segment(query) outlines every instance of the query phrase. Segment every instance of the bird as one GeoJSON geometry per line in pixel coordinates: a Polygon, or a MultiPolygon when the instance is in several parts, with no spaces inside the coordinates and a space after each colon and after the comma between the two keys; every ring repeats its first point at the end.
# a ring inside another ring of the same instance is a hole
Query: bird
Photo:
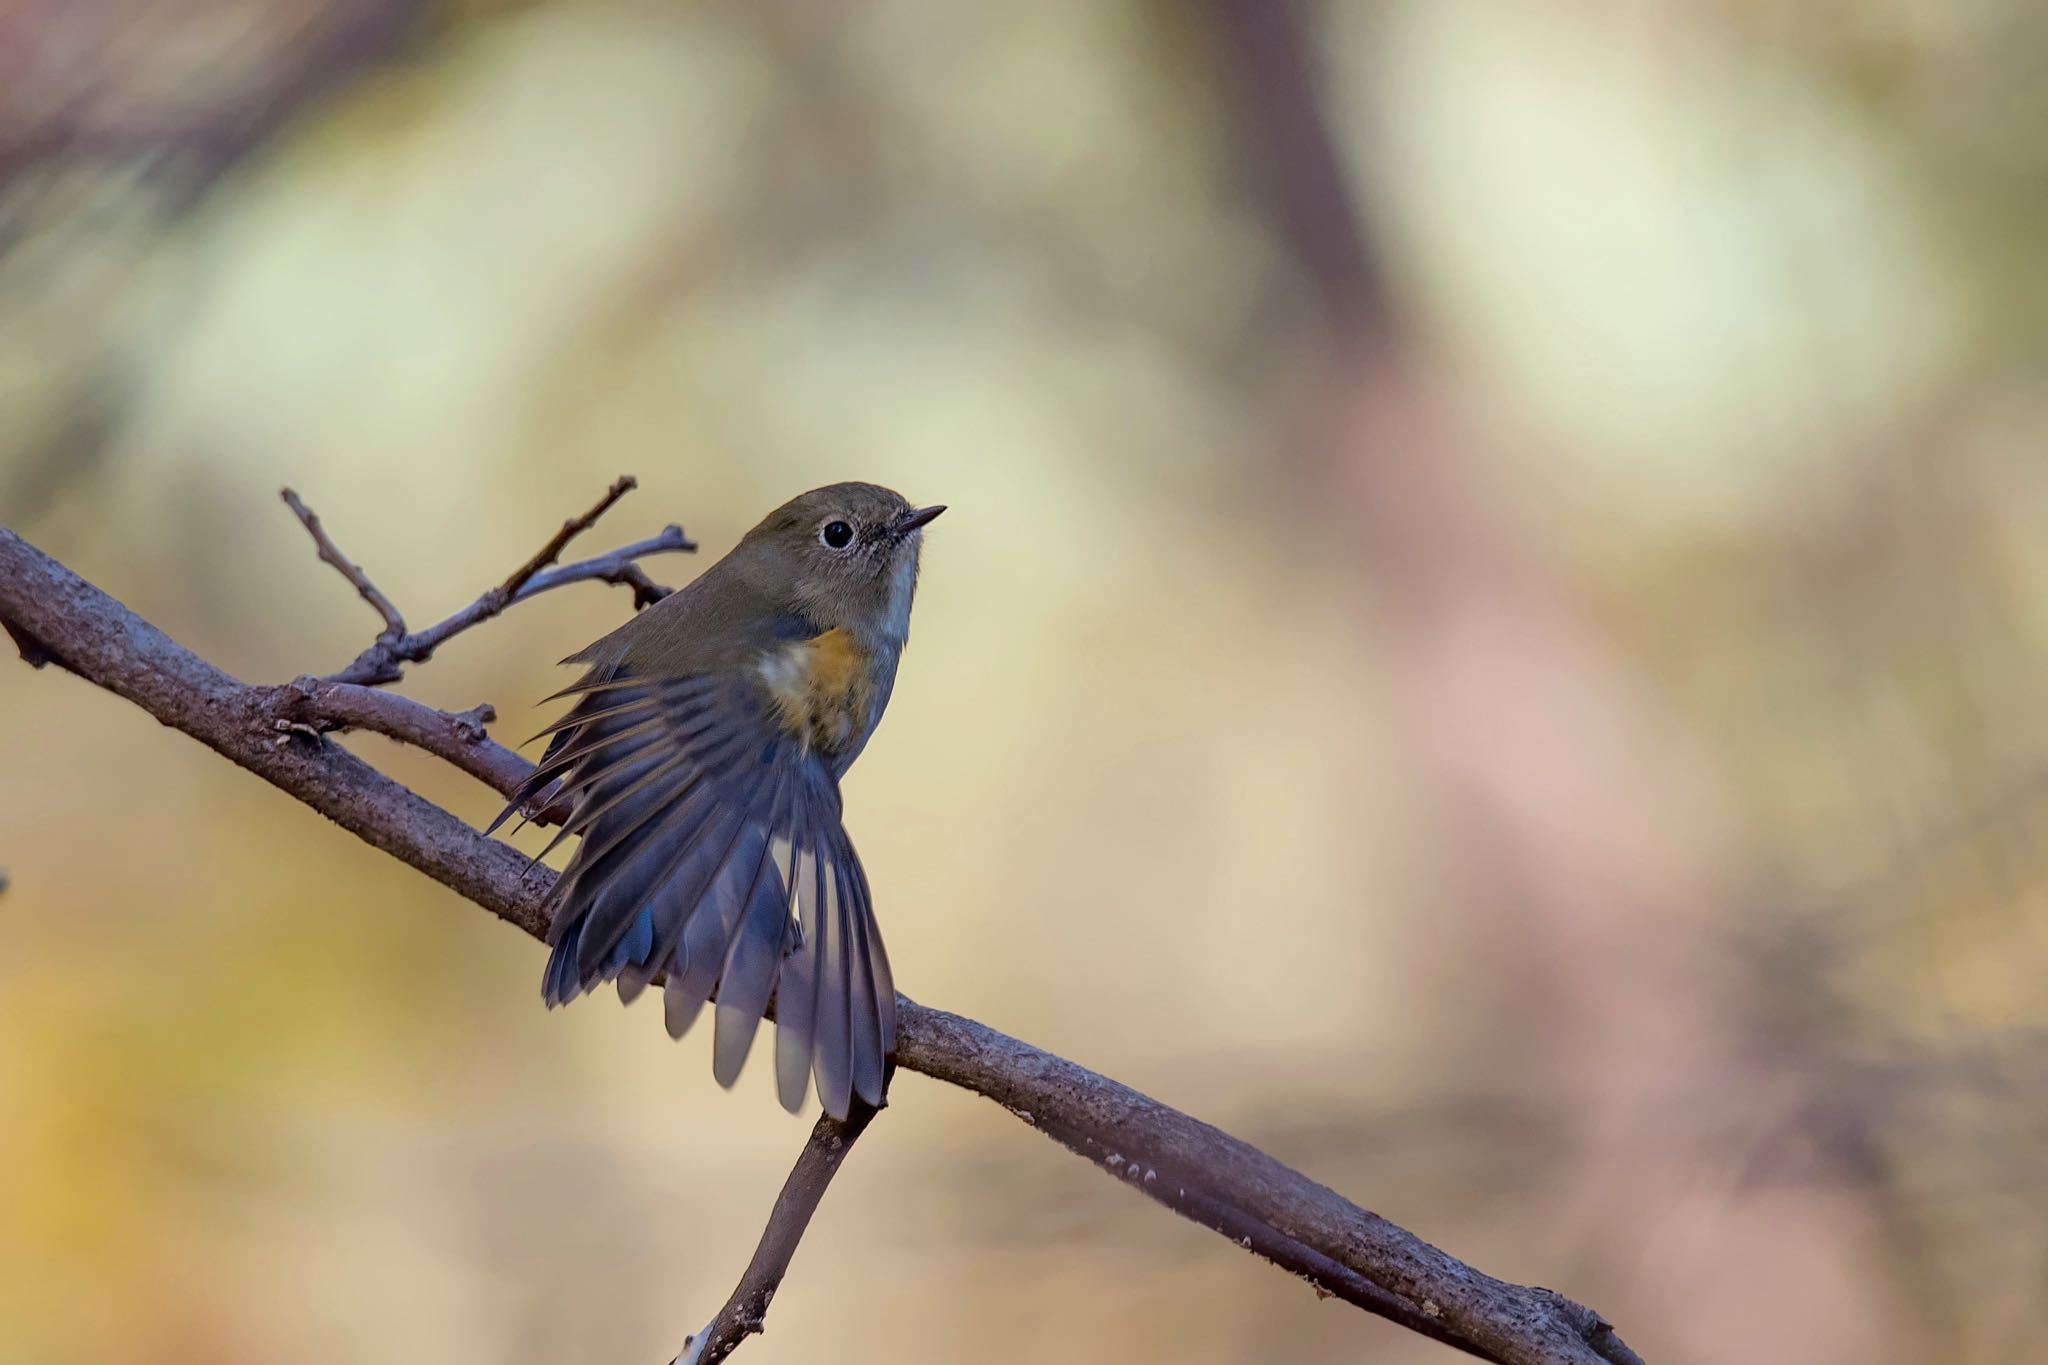
{"type": "Polygon", "coordinates": [[[924,528],[942,512],[871,483],[843,482],[805,492],[776,508],[701,576],[563,661],[585,672],[548,700],[575,699],[567,712],[533,737],[551,736],[542,758],[486,832],[514,814],[566,810],[559,832],[536,861],[571,836],[581,837],[548,896],[550,956],[543,972],[543,998],[551,1009],[611,982],[628,1005],[660,974],[666,1028],[679,1040],[716,996],[712,1072],[724,1088],[736,1082],[773,999],[777,1096],[791,1113],[802,1110],[813,1080],[822,1109],[844,1121],[854,1100],[882,1106],[896,1027],[895,990],[866,875],[843,825],[839,783],[869,741],[889,701],[908,634],[924,528]]]}

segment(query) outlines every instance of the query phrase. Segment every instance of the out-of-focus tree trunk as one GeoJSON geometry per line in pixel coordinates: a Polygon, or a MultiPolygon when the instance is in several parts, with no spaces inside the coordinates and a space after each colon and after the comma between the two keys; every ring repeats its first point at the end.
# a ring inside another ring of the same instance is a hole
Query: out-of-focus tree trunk
{"type": "Polygon", "coordinates": [[[1622,1280],[1653,1332],[1644,1348],[1650,1359],[1857,1362],[1916,1358],[1883,1283],[1872,1212],[1813,1148],[1796,1061],[1767,1054],[1743,1017],[1717,922],[1729,879],[1714,775],[1540,564],[1518,550],[1511,525],[1486,502],[1478,456],[1439,395],[1399,358],[1369,351],[1338,364],[1316,427],[1322,505],[1342,518],[1370,586],[1449,903],[1462,910],[1417,950],[1450,961],[1489,943],[1457,1006],[1489,999],[1476,1040],[1494,1077],[1514,1078],[1564,1145],[1555,1214],[1580,1227],[1585,1254],[1622,1280]]]}
{"type": "Polygon", "coordinates": [[[1822,1365],[1921,1358],[1884,1284],[1872,1210],[1814,1151],[1796,1062],[1767,1054],[1743,1017],[1717,922],[1731,872],[1715,775],[1538,558],[1524,550],[1512,519],[1490,501],[1486,454],[1405,334],[1388,277],[1317,106],[1312,48],[1289,4],[1214,0],[1218,47],[1238,97],[1247,172],[1313,286],[1324,325],[1325,378],[1290,443],[1301,493],[1355,553],[1428,822],[1435,873],[1454,912],[1415,950],[1432,962],[1466,962],[1446,1028],[1484,1052],[1474,1069],[1515,1090],[1563,1144],[1545,1215],[1579,1230],[1581,1252],[1623,1286],[1627,1311],[1649,1325],[1638,1344],[1653,1361],[1786,1361],[1822,1365]]]}

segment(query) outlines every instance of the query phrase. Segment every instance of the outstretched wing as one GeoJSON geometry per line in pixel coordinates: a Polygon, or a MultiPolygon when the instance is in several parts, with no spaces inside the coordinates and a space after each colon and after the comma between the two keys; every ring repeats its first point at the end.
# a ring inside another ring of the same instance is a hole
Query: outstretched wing
{"type": "Polygon", "coordinates": [[[862,869],[843,827],[836,779],[827,761],[777,724],[764,690],[745,673],[728,672],[658,681],[599,671],[569,690],[580,695],[537,768],[491,828],[519,809],[569,802],[569,815],[557,839],[582,836],[551,897],[550,955],[542,990],[551,1007],[613,980],[628,1003],[661,973],[668,1032],[681,1038],[715,994],[714,1074],[723,1086],[736,1081],[771,998],[777,999],[776,1064],[780,1099],[792,1112],[800,1108],[811,1076],[826,1112],[844,1119],[852,1093],[875,1105],[883,1098],[883,1058],[894,1046],[894,989],[862,869]]]}

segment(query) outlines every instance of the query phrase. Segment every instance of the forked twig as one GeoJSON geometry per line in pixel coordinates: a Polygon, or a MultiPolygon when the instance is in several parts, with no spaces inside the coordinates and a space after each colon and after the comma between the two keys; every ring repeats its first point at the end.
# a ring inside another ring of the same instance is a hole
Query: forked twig
{"type": "Polygon", "coordinates": [[[637,481],[632,475],[621,475],[609,488],[598,502],[582,514],[566,519],[540,550],[486,597],[500,610],[517,598],[522,588],[542,570],[555,563],[570,541],[593,526],[600,517],[623,496],[637,487],[637,481]]]}
{"type": "Polygon", "coordinates": [[[673,523],[656,535],[582,561],[550,568],[575,537],[591,528],[618,500],[638,486],[632,475],[620,476],[592,508],[565,521],[537,552],[505,579],[453,614],[419,632],[408,631],[402,615],[361,568],[342,554],[317,517],[292,488],[283,489],[282,497],[314,539],[320,558],[334,566],[383,617],[386,627],[355,660],[326,679],[332,683],[374,686],[399,681],[405,664],[426,662],[449,639],[500,614],[514,603],[574,582],[601,581],[631,587],[636,608],[645,608],[671,591],[653,581],[636,561],[660,553],[692,552],[698,547],[673,523]]]}

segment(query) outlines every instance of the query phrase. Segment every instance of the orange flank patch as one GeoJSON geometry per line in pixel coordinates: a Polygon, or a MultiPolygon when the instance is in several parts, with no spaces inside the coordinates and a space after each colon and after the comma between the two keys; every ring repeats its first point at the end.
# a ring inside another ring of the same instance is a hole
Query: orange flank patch
{"type": "Polygon", "coordinates": [[[834,628],[806,643],[810,654],[810,692],[820,700],[835,699],[865,686],[868,659],[851,635],[844,630],[834,628]]]}
{"type": "Polygon", "coordinates": [[[871,683],[867,653],[847,631],[836,629],[787,647],[764,662],[762,671],[783,727],[811,748],[830,753],[846,746],[863,728],[870,700],[871,683]]]}

